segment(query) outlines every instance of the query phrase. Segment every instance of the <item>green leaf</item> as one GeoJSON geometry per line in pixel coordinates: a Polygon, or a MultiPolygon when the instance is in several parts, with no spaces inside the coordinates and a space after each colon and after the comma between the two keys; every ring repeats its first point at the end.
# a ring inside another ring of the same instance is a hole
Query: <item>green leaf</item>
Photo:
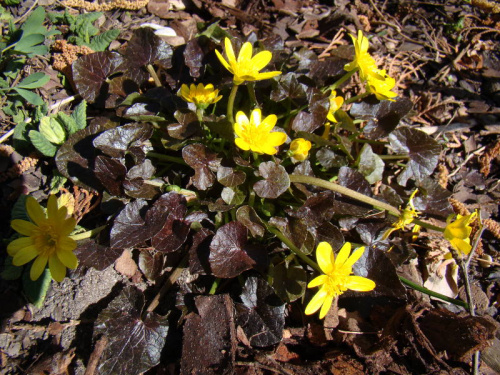
{"type": "Polygon", "coordinates": [[[43,7],[40,6],[36,8],[24,22],[21,28],[24,32],[23,36],[24,35],[35,34],[43,34],[43,37],[47,31],[43,24],[45,17],[45,11],[43,7]]]}
{"type": "Polygon", "coordinates": [[[24,99],[30,103],[37,106],[45,104],[42,98],[37,94],[33,92],[21,88],[15,87],[12,89],[24,99]]]}
{"type": "Polygon", "coordinates": [[[294,265],[280,259],[281,261],[275,265],[271,265],[269,272],[269,276],[271,280],[271,284],[278,296],[283,300],[288,302],[292,302],[302,297],[305,293],[307,282],[307,273],[300,265],[294,265]]]}
{"type": "Polygon", "coordinates": [[[20,2],[20,0],[4,0],[5,5],[9,6],[18,5],[20,2]]]}
{"type": "Polygon", "coordinates": [[[86,45],[96,52],[98,51],[102,51],[106,50],[106,49],[112,41],[116,39],[120,33],[120,30],[116,29],[112,29],[114,30],[109,30],[103,33],[92,38],[91,42],[86,45]]]}
{"type": "Polygon", "coordinates": [[[42,72],[39,72],[32,74],[22,80],[17,86],[17,87],[27,89],[34,89],[39,88],[43,86],[50,80],[49,76],[42,72]]]}
{"type": "Polygon", "coordinates": [[[13,140],[13,145],[18,152],[27,152],[31,151],[31,146],[26,129],[27,127],[27,123],[23,121],[18,121],[14,129],[13,140]]]}
{"type": "Polygon", "coordinates": [[[26,267],[26,271],[24,272],[22,277],[23,287],[24,291],[29,302],[33,304],[36,308],[41,308],[42,306],[48,290],[51,284],[52,277],[49,269],[47,267],[42,274],[37,280],[33,281],[30,279],[29,272],[30,267],[26,267]]]}
{"type": "Polygon", "coordinates": [[[59,192],[60,188],[64,186],[68,179],[60,174],[59,171],[54,169],[52,172],[52,177],[50,181],[50,186],[49,184],[51,194],[55,194],[59,192]]]}
{"type": "Polygon", "coordinates": [[[0,275],[2,279],[7,280],[15,280],[20,278],[23,270],[23,267],[18,266],[14,266],[12,263],[12,259],[13,259],[10,255],[5,258],[3,270],[0,275]]]}
{"type": "Polygon", "coordinates": [[[75,120],[78,131],[84,129],[87,125],[87,119],[86,115],[87,103],[84,99],[73,111],[71,115],[71,117],[75,120]]]}
{"type": "Polygon", "coordinates": [[[32,143],[38,151],[39,151],[44,155],[50,157],[54,157],[56,153],[58,148],[53,144],[46,139],[40,132],[32,129],[29,133],[29,137],[32,143]]]}
{"type": "Polygon", "coordinates": [[[79,129],[75,120],[70,116],[63,112],[59,112],[57,115],[57,121],[64,126],[64,128],[68,134],[72,134],[79,130],[79,129]]]}
{"type": "Polygon", "coordinates": [[[56,119],[49,116],[46,116],[41,119],[39,126],[39,131],[49,142],[60,145],[64,142],[66,138],[66,134],[60,122],[56,119]]]}
{"type": "MultiPolygon", "coordinates": [[[[45,36],[41,34],[29,34],[25,36],[24,32],[20,40],[18,41],[13,49],[17,52],[27,54],[29,54],[33,52],[34,46],[36,46],[44,42],[45,38],[45,36]]],[[[49,50],[45,47],[47,51],[49,50]]]]}
{"type": "Polygon", "coordinates": [[[25,194],[19,196],[12,209],[11,214],[11,218],[12,220],[17,219],[23,220],[30,221],[30,219],[26,209],[26,201],[27,195],[23,195],[25,194]]]}
{"type": "Polygon", "coordinates": [[[359,159],[359,166],[358,170],[362,173],[367,181],[371,184],[375,183],[382,180],[385,165],[383,161],[380,156],[373,152],[371,146],[366,143],[363,147],[360,154],[359,159]]]}
{"type": "Polygon", "coordinates": [[[340,126],[344,129],[351,132],[356,132],[357,130],[355,126],[351,117],[344,111],[340,109],[338,109],[335,113],[335,117],[339,122],[340,126]]]}

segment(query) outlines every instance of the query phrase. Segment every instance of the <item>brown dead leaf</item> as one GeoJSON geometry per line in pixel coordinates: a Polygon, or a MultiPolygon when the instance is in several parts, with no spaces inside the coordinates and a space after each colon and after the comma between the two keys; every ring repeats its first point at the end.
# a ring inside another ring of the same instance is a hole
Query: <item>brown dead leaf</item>
{"type": "Polygon", "coordinates": [[[68,374],[68,367],[71,363],[75,355],[75,347],[64,352],[60,352],[45,358],[38,362],[31,368],[29,373],[32,375],[44,375],[48,374],[55,375],[64,375],[68,374]]]}
{"type": "Polygon", "coordinates": [[[132,259],[132,255],[130,250],[124,250],[121,256],[116,260],[115,265],[115,270],[121,274],[127,277],[132,278],[138,270],[136,262],[132,259]]]}

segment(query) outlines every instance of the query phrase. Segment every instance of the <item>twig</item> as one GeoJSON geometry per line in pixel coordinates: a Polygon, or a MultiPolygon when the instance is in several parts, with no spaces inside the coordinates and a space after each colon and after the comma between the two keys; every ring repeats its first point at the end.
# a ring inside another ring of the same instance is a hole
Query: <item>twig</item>
{"type": "Polygon", "coordinates": [[[15,21],[14,20],[14,24],[16,24],[20,22],[25,19],[38,4],[38,0],[35,0],[31,7],[20,17],[15,21]]]}
{"type": "Polygon", "coordinates": [[[158,305],[161,298],[170,288],[177,280],[179,278],[188,262],[189,254],[186,254],[175,269],[172,272],[166,280],[164,284],[160,290],[151,302],[147,308],[145,312],[152,312],[158,305]]]}
{"type": "Polygon", "coordinates": [[[90,356],[84,375],[94,375],[96,371],[100,359],[108,343],[108,340],[106,336],[102,336],[96,343],[93,351],[91,355],[90,356]]]}
{"type": "Polygon", "coordinates": [[[4,142],[6,140],[11,136],[14,134],[14,129],[16,128],[12,128],[12,129],[0,137],[0,144],[4,142]]]}

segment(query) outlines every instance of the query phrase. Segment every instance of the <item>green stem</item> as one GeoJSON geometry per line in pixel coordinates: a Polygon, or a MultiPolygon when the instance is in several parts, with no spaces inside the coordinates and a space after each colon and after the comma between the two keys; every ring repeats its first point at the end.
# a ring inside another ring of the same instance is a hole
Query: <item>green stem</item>
{"type": "Polygon", "coordinates": [[[445,228],[440,227],[436,226],[433,225],[415,218],[414,220],[413,218],[413,223],[422,227],[428,229],[440,232],[444,232],[445,228]]]}
{"type": "Polygon", "coordinates": [[[71,238],[76,241],[90,238],[96,235],[106,228],[106,225],[104,225],[94,229],[81,233],[69,236],[71,238]]]}
{"type": "Polygon", "coordinates": [[[358,192],[338,184],[327,181],[317,178],[308,176],[300,175],[289,175],[290,181],[292,182],[309,184],[328,189],[341,194],[345,195],[362,202],[371,205],[377,209],[382,210],[386,210],[391,214],[395,216],[400,216],[400,211],[396,208],[388,204],[367,196],[358,192]]]}
{"type": "Polygon", "coordinates": [[[214,295],[216,292],[221,280],[220,278],[216,278],[213,283],[211,288],[209,292],[210,295],[214,295]]]}
{"type": "Polygon", "coordinates": [[[449,302],[456,305],[461,306],[467,309],[469,308],[468,304],[466,302],[458,300],[430,290],[419,285],[401,276],[398,276],[401,282],[406,285],[418,291],[433,297],[438,298],[447,302],[449,302]]]}
{"type": "Polygon", "coordinates": [[[179,157],[175,157],[154,152],[148,152],[147,155],[149,157],[155,158],[160,160],[165,161],[171,162],[183,165],[187,165],[185,161],[181,158],[179,157]]]}
{"type": "Polygon", "coordinates": [[[399,160],[403,159],[407,160],[410,158],[409,155],[379,155],[379,157],[383,160],[399,160]]]}
{"type": "Polygon", "coordinates": [[[239,85],[237,85],[233,84],[228,101],[227,112],[227,117],[231,124],[234,124],[233,109],[235,99],[236,95],[239,85]]]}
{"type": "Polygon", "coordinates": [[[345,99],[344,105],[346,105],[352,103],[356,101],[364,98],[372,94],[369,92],[365,92],[350,98],[346,100],[345,99]]]}
{"type": "Polygon", "coordinates": [[[162,85],[158,77],[154,68],[151,64],[148,64],[146,67],[148,71],[153,79],[156,87],[162,87],[162,85]]]}
{"type": "Polygon", "coordinates": [[[330,86],[329,89],[333,91],[334,90],[339,87],[356,73],[359,69],[360,68],[356,68],[347,73],[343,76],[337,81],[330,86]]]}
{"type": "Polygon", "coordinates": [[[259,106],[258,105],[258,104],[255,93],[255,85],[253,82],[249,82],[247,85],[248,92],[250,97],[250,105],[252,109],[259,106]]]}
{"type": "Polygon", "coordinates": [[[197,117],[199,122],[202,124],[203,124],[203,118],[204,110],[200,108],[197,107],[196,112],[197,117]]]}
{"type": "Polygon", "coordinates": [[[306,263],[319,272],[322,273],[322,272],[318,264],[313,261],[298,248],[284,235],[276,228],[269,225],[266,225],[267,230],[275,235],[295,254],[306,263]]]}

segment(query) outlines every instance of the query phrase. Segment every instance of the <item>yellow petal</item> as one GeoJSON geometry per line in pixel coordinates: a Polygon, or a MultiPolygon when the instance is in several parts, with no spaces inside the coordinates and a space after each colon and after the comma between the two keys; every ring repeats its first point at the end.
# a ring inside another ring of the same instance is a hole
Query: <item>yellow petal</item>
{"type": "Polygon", "coordinates": [[[251,58],[252,58],[253,48],[251,43],[249,42],[245,42],[241,48],[238,57],[237,62],[239,63],[246,62],[250,62],[251,58]]]}
{"type": "Polygon", "coordinates": [[[251,113],[250,123],[258,126],[259,125],[261,124],[261,111],[258,107],[257,109],[254,109],[251,113]]]}
{"type": "Polygon", "coordinates": [[[464,240],[457,238],[453,238],[455,239],[450,240],[450,242],[455,249],[467,255],[469,254],[472,248],[470,244],[470,239],[464,240]]]}
{"type": "Polygon", "coordinates": [[[21,237],[10,242],[7,247],[7,251],[10,256],[14,256],[18,251],[24,248],[31,246],[33,246],[33,242],[32,238],[28,237],[21,237]]]}
{"type": "Polygon", "coordinates": [[[351,251],[351,243],[349,242],[345,242],[344,244],[337,255],[335,261],[335,265],[339,267],[343,266],[343,265],[348,258],[351,251]]]}
{"type": "Polygon", "coordinates": [[[308,304],[305,310],[305,314],[308,315],[314,314],[317,310],[319,310],[323,303],[327,297],[327,293],[322,287],[315,295],[308,304]]]}
{"type": "Polygon", "coordinates": [[[317,287],[318,286],[322,285],[327,281],[328,277],[327,275],[320,275],[309,282],[308,287],[309,288],[317,287]]]}
{"type": "Polygon", "coordinates": [[[370,291],[374,289],[376,285],[375,286],[375,282],[367,278],[359,276],[349,276],[347,281],[346,283],[346,287],[351,290],[364,292],[365,291],[370,291]]]}
{"type": "Polygon", "coordinates": [[[58,231],[61,236],[68,236],[75,228],[76,224],[76,220],[72,217],[70,217],[62,222],[59,226],[58,231]]]}
{"type": "Polygon", "coordinates": [[[322,319],[326,316],[331,307],[334,297],[333,295],[327,295],[327,296],[324,300],[323,304],[321,308],[319,318],[322,319]]]}
{"type": "Polygon", "coordinates": [[[58,209],[57,203],[57,199],[55,195],[51,194],[48,199],[47,206],[47,216],[48,218],[52,218],[57,217],[58,209]]]}
{"type": "Polygon", "coordinates": [[[273,114],[272,114],[268,116],[260,123],[259,129],[260,128],[262,128],[262,131],[270,132],[273,129],[277,122],[277,116],[273,114]]]}
{"type": "Polygon", "coordinates": [[[30,270],[30,277],[33,281],[37,280],[44,271],[48,260],[48,256],[40,256],[36,258],[36,259],[33,263],[30,270]]]}
{"type": "Polygon", "coordinates": [[[262,69],[267,65],[268,65],[272,58],[272,53],[269,51],[262,51],[258,53],[251,59],[251,63],[252,67],[257,71],[259,71],[262,69]]]}
{"type": "Polygon", "coordinates": [[[345,267],[352,267],[353,264],[356,263],[363,254],[365,250],[365,247],[360,247],[356,249],[352,254],[346,261],[344,264],[345,267]]]}
{"type": "Polygon", "coordinates": [[[270,71],[272,72],[268,72],[258,73],[256,76],[252,77],[246,79],[250,81],[259,80],[264,80],[269,79],[282,74],[280,71],[270,71]]]}
{"type": "Polygon", "coordinates": [[[61,282],[64,278],[66,274],[66,268],[58,258],[57,256],[53,255],[49,258],[49,268],[53,279],[58,282],[61,282]]]}
{"type": "Polygon", "coordinates": [[[26,264],[39,255],[38,251],[34,245],[32,245],[19,250],[14,255],[12,262],[12,264],[16,266],[20,266],[26,264]]]}
{"type": "Polygon", "coordinates": [[[11,227],[16,231],[21,234],[27,236],[31,236],[35,230],[39,229],[36,225],[30,222],[24,220],[18,219],[13,219],[11,223],[11,227]]]}
{"type": "Polygon", "coordinates": [[[245,151],[251,150],[250,149],[250,144],[242,138],[236,138],[235,141],[236,146],[237,146],[241,149],[245,151]]]}
{"type": "Polygon", "coordinates": [[[59,240],[58,246],[58,250],[63,251],[72,251],[76,248],[77,244],[75,240],[71,238],[67,237],[61,237],[59,240]]]}
{"type": "Polygon", "coordinates": [[[237,123],[241,124],[243,126],[248,126],[249,124],[249,120],[245,113],[242,111],[238,111],[235,118],[237,123]]]}
{"type": "Polygon", "coordinates": [[[330,274],[333,270],[334,258],[333,251],[331,245],[327,242],[320,242],[317,247],[316,254],[317,262],[322,271],[326,274],[330,274]]]}
{"type": "Polygon", "coordinates": [[[225,50],[227,57],[228,55],[228,60],[230,65],[233,66],[233,64],[236,64],[236,59],[232,45],[232,44],[229,38],[226,37],[225,40],[225,50]]]}
{"type": "Polygon", "coordinates": [[[38,226],[39,226],[45,222],[46,218],[46,216],[42,208],[35,198],[28,196],[26,200],[26,208],[29,216],[32,221],[38,226]]]}
{"type": "Polygon", "coordinates": [[[269,134],[268,139],[267,137],[266,143],[267,143],[273,147],[277,147],[281,145],[286,141],[287,137],[285,133],[278,131],[269,134]]]}
{"type": "Polygon", "coordinates": [[[71,269],[75,269],[78,265],[78,260],[75,254],[71,251],[57,251],[57,256],[61,262],[64,266],[71,269]]]}
{"type": "Polygon", "coordinates": [[[215,52],[219,60],[222,64],[229,72],[233,73],[233,71],[230,65],[224,58],[220,52],[216,50],[215,51],[215,52]]]}

